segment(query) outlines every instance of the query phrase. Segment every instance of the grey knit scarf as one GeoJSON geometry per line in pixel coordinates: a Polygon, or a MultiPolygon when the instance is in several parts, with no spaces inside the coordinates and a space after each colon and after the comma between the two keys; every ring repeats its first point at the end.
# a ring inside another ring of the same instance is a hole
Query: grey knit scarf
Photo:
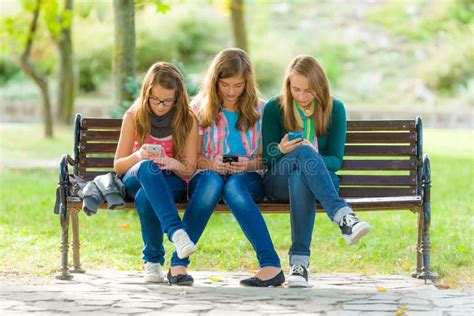
{"type": "Polygon", "coordinates": [[[176,108],[172,108],[169,112],[162,116],[158,116],[153,111],[150,116],[151,126],[151,133],[150,131],[151,136],[155,137],[156,138],[163,138],[168,136],[171,135],[172,120],[173,120],[175,112],[176,112],[176,108]]]}

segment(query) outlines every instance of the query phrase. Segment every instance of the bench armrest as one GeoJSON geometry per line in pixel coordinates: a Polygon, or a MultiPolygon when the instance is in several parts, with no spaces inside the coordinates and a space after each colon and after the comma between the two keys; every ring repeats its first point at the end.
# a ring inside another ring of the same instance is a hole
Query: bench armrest
{"type": "Polygon", "coordinates": [[[68,164],[75,167],[76,163],[68,154],[63,154],[59,162],[59,180],[56,189],[56,198],[54,208],[54,214],[65,215],[67,211],[67,198],[70,193],[70,188],[69,175],[68,164]]]}

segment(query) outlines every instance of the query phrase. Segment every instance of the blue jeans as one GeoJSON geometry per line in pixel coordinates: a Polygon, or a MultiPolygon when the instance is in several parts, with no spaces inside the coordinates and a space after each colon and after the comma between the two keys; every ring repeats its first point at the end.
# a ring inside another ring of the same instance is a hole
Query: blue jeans
{"type": "Polygon", "coordinates": [[[143,261],[148,262],[164,264],[163,232],[166,232],[170,240],[173,234],[176,230],[185,228],[179,217],[175,202],[185,201],[187,193],[186,182],[170,171],[162,171],[156,164],[149,160],[144,160],[131,167],[122,178],[127,194],[127,199],[134,199],[141,225],[142,238],[144,243],[143,256],[143,261]]]}
{"type": "Polygon", "coordinates": [[[336,174],[327,169],[320,154],[308,145],[302,145],[286,155],[267,171],[264,178],[265,188],[268,200],[274,202],[290,202],[292,245],[289,251],[290,259],[290,264],[300,264],[309,266],[310,247],[316,211],[316,204],[317,200],[324,208],[329,218],[337,225],[343,216],[354,211],[338,196],[339,181],[336,174]]]}
{"type": "MultiPolygon", "coordinates": [[[[195,175],[191,180],[189,185],[190,199],[186,210],[184,214],[183,221],[186,227],[191,240],[195,243],[197,243],[204,230],[213,211],[221,199],[226,204],[233,214],[247,238],[250,242],[256,252],[260,267],[272,266],[280,267],[280,260],[275,250],[268,230],[263,217],[256,204],[264,198],[264,189],[261,175],[255,172],[240,173],[236,174],[223,176],[211,170],[204,170],[195,175]]],[[[179,265],[186,266],[189,264],[189,258],[179,259],[175,252],[172,257],[171,262],[171,266],[175,266],[179,265]]]]}

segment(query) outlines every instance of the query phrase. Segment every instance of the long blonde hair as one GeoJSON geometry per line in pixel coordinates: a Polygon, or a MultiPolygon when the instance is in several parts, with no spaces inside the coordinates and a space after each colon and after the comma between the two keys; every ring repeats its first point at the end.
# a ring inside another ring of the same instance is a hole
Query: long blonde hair
{"type": "Polygon", "coordinates": [[[140,146],[145,142],[146,136],[151,132],[151,124],[150,117],[152,110],[148,100],[153,86],[158,85],[166,89],[175,90],[175,102],[174,106],[176,109],[171,125],[173,144],[173,154],[178,159],[182,158],[182,152],[187,138],[192,128],[194,117],[189,105],[189,98],[185,87],[184,80],[182,75],[176,66],[170,63],[162,62],[157,62],[150,67],[145,76],[141,89],[139,98],[135,101],[134,108],[137,108],[134,112],[134,119],[137,136],[137,141],[140,146]]]}
{"type": "Polygon", "coordinates": [[[259,119],[259,115],[257,111],[258,95],[258,91],[253,68],[246,52],[238,48],[229,48],[220,52],[214,59],[207,73],[204,84],[199,93],[193,100],[193,104],[199,105],[199,110],[200,126],[207,127],[216,122],[223,102],[222,98],[218,92],[218,87],[219,79],[226,79],[238,75],[242,75],[245,80],[245,88],[236,105],[236,109],[238,113],[238,118],[236,126],[239,130],[247,130],[255,125],[259,119]]]}
{"type": "Polygon", "coordinates": [[[309,83],[309,87],[313,93],[315,105],[313,116],[317,123],[315,127],[317,135],[326,135],[330,123],[332,111],[332,98],[330,90],[329,81],[325,72],[318,60],[311,56],[302,54],[295,57],[291,62],[287,69],[283,86],[283,94],[279,97],[279,102],[283,109],[284,113],[284,125],[287,130],[294,131],[300,128],[296,119],[296,114],[294,108],[294,100],[291,93],[290,78],[293,74],[298,74],[307,78],[309,83]]]}

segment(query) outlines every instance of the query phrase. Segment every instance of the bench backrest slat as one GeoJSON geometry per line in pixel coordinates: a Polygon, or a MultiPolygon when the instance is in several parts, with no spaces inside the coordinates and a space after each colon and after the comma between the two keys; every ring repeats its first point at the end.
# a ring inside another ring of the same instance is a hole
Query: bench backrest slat
{"type": "Polygon", "coordinates": [[[353,131],[410,131],[408,130],[416,131],[416,124],[415,120],[356,120],[358,121],[352,120],[354,121],[348,121],[347,124],[348,130],[353,131]]]}
{"type": "MultiPolygon", "coordinates": [[[[344,160],[344,170],[411,170],[416,170],[416,158],[412,158],[408,160],[344,160]]],[[[79,162],[82,168],[97,167],[113,167],[113,157],[82,157],[79,162]]]]}
{"type": "Polygon", "coordinates": [[[81,122],[81,129],[89,130],[92,129],[120,129],[122,123],[122,119],[94,118],[83,118],[81,122]]]}
{"type": "Polygon", "coordinates": [[[371,132],[348,132],[347,134],[346,141],[349,143],[355,143],[353,144],[360,143],[364,144],[371,143],[416,143],[416,136],[414,133],[406,132],[377,133],[371,132]]]}
{"type": "Polygon", "coordinates": [[[410,157],[410,159],[400,160],[393,160],[395,159],[387,160],[377,160],[373,159],[355,160],[349,160],[345,159],[343,165],[345,170],[415,170],[416,168],[417,161],[415,157],[410,157]]]}
{"type": "MultiPolygon", "coordinates": [[[[415,120],[395,120],[359,121],[348,121],[347,135],[343,167],[338,173],[340,177],[340,193],[342,197],[389,197],[416,195],[418,186],[417,171],[418,162],[417,151],[417,132],[415,120]]],[[[96,176],[113,171],[113,159],[120,134],[122,119],[107,119],[83,118],[81,122],[78,157],[78,174],[88,180],[92,179],[96,176]]]]}
{"type": "Polygon", "coordinates": [[[109,140],[112,141],[117,141],[120,135],[120,130],[99,130],[101,131],[93,130],[84,130],[82,131],[81,132],[81,140],[88,141],[105,141],[109,140]]]}
{"type": "Polygon", "coordinates": [[[348,156],[416,156],[416,144],[410,145],[358,145],[346,144],[345,149],[345,155],[348,156]]]}

